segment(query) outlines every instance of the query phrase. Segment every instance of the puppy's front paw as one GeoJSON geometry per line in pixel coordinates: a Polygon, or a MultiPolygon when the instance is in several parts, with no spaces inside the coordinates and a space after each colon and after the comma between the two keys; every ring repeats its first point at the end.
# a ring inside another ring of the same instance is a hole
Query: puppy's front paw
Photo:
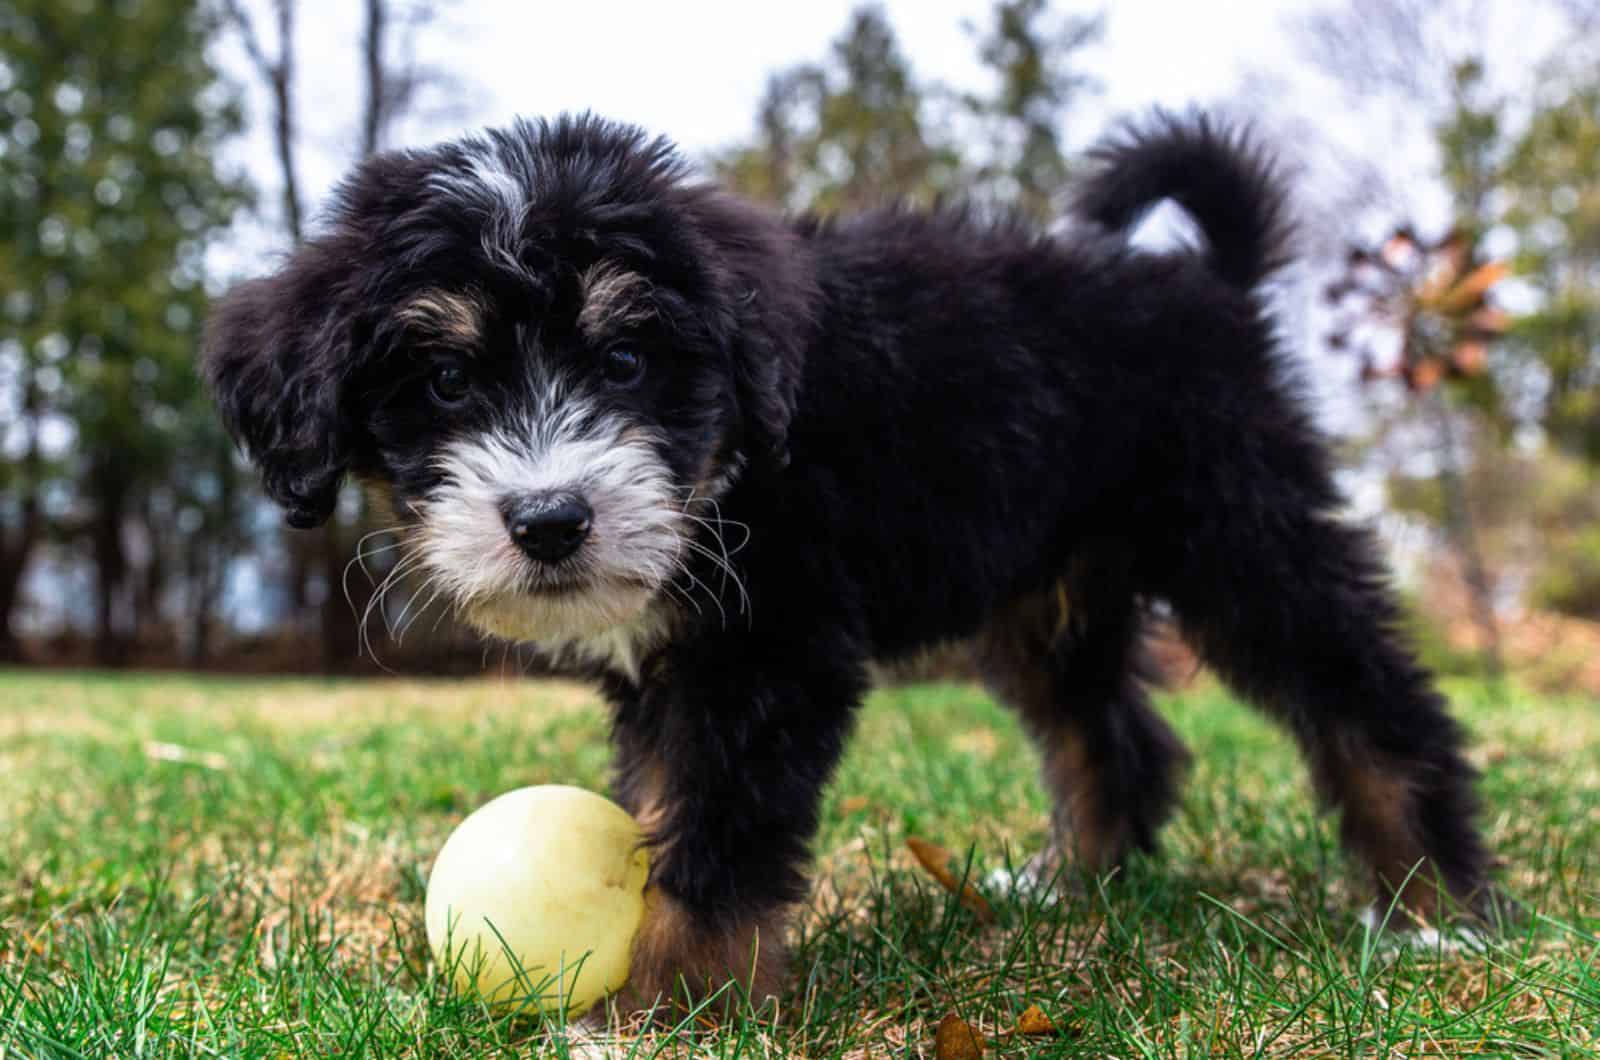
{"type": "Polygon", "coordinates": [[[653,887],[647,894],[646,914],[634,942],[628,985],[612,1000],[617,1013],[651,1012],[657,1020],[671,1019],[699,1003],[715,1000],[705,1011],[722,1012],[731,1004],[747,1002],[757,1010],[778,993],[785,961],[783,918],[777,911],[729,923],[698,915],[676,899],[653,887]]]}

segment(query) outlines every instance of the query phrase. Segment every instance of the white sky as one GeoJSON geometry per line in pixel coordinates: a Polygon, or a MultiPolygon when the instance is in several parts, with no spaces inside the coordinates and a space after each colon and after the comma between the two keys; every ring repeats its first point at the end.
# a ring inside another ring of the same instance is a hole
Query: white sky
{"type": "MultiPolygon", "coordinates": [[[[850,0],[775,3],[756,0],[591,0],[585,4],[460,0],[417,41],[421,60],[456,73],[463,85],[446,112],[425,116],[400,130],[400,142],[427,143],[470,127],[504,122],[514,116],[588,109],[666,134],[695,155],[748,136],[767,75],[778,67],[821,57],[856,5],[850,0]]],[[[1233,97],[1251,65],[1280,65],[1290,52],[1283,16],[1308,5],[1300,0],[1231,0],[1223,18],[1214,4],[1165,0],[1117,0],[1109,6],[1106,40],[1085,52],[1086,63],[1104,84],[1104,95],[1088,101],[1067,134],[1075,145],[1089,141],[1110,117],[1159,103],[1178,106],[1233,97]]],[[[354,0],[324,0],[314,19],[302,15],[298,38],[302,84],[298,112],[308,144],[300,165],[308,201],[316,204],[350,161],[360,100],[358,74],[361,4],[354,0]]],[[[985,21],[987,0],[890,0],[884,5],[918,76],[976,88],[983,78],[962,20],[985,21]]],[[[265,97],[250,93],[252,133],[238,157],[266,192],[277,188],[265,97]]],[[[236,49],[222,50],[223,66],[243,83],[251,80],[236,49]]]]}
{"type": "MultiPolygon", "coordinates": [[[[457,54],[477,61],[494,101],[488,115],[496,121],[522,110],[546,111],[587,108],[641,123],[696,148],[712,147],[745,134],[768,71],[820,55],[845,24],[853,6],[850,0],[813,0],[807,3],[716,2],[648,3],[610,2],[538,6],[506,33],[495,5],[481,4],[463,10],[467,33],[457,54]]],[[[1290,5],[1263,0],[1232,2],[1226,28],[1219,31],[1213,5],[1162,0],[1118,0],[1109,20],[1107,42],[1091,52],[1106,79],[1109,101],[1124,108],[1158,102],[1179,103],[1231,90],[1242,55],[1263,53],[1279,38],[1277,12],[1290,5]],[[1223,47],[1195,48],[1195,40],[1213,40],[1223,47]]],[[[971,85],[981,76],[971,40],[962,30],[963,19],[985,23],[990,5],[982,0],[893,0],[885,5],[903,48],[920,74],[971,85]]]]}

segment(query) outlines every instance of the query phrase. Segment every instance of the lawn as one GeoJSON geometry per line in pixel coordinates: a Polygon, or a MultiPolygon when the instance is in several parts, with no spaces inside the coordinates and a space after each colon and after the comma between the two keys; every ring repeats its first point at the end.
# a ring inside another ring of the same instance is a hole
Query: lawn
{"type": "MultiPolygon", "coordinates": [[[[904,841],[916,835],[968,856],[975,879],[1041,842],[1046,810],[1022,734],[980,691],[961,685],[918,685],[876,692],[827,802],[812,901],[798,924],[789,989],[774,1020],[732,1019],[715,1032],[656,1031],[633,1041],[631,1056],[933,1056],[936,1023],[952,1011],[988,1036],[991,1056],[1594,1054],[1600,1042],[1600,704],[1487,692],[1464,682],[1448,689],[1475,734],[1490,833],[1506,889],[1536,913],[1478,947],[1443,949],[1371,934],[1355,921],[1365,892],[1335,847],[1333,822],[1318,816],[1287,738],[1207,686],[1165,698],[1165,709],[1198,756],[1183,802],[1157,853],[1056,904],[994,896],[995,919],[983,924],[917,866],[904,841]],[[1058,1029],[1044,1038],[1012,1033],[1019,1013],[1037,1004],[1058,1029]]],[[[497,1015],[451,995],[428,958],[420,924],[430,856],[466,812],[512,786],[557,781],[604,787],[604,718],[584,688],[531,681],[359,682],[11,672],[0,680],[0,1056],[562,1056],[567,1039],[525,1017],[497,1015]]]]}

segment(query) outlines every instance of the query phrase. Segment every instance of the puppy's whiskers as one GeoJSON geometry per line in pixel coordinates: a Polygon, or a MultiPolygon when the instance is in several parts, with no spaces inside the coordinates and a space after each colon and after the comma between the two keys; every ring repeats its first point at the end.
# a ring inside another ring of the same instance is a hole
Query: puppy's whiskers
{"type": "Polygon", "coordinates": [[[726,592],[727,584],[730,580],[737,594],[738,606],[738,614],[745,616],[747,623],[752,619],[751,602],[742,577],[724,556],[691,539],[685,538],[684,545],[691,552],[704,558],[719,571],[719,592],[715,594],[720,606],[721,597],[726,592]]]}
{"type": "Polygon", "coordinates": [[[405,538],[406,528],[400,525],[375,529],[362,536],[356,544],[354,557],[344,567],[341,576],[341,586],[344,597],[354,616],[357,610],[350,588],[349,579],[352,568],[359,566],[371,586],[376,584],[373,573],[367,565],[366,560],[403,547],[406,543],[405,538]],[[364,547],[368,541],[386,534],[395,534],[399,536],[399,540],[387,545],[370,549],[364,547]]]}
{"type": "MultiPolygon", "coordinates": [[[[427,598],[412,614],[410,620],[403,623],[397,622],[400,627],[394,638],[397,645],[402,645],[407,633],[435,602],[444,590],[437,577],[430,575],[414,593],[402,613],[402,619],[405,613],[423,592],[430,592],[427,598]]],[[[440,620],[447,609],[440,608],[440,620]]],[[[433,628],[437,629],[438,621],[437,618],[433,628]]]]}
{"type": "MultiPolygon", "coordinates": [[[[669,578],[652,579],[652,587],[666,591],[675,599],[681,600],[693,608],[697,615],[704,615],[704,610],[695,598],[691,589],[678,584],[675,577],[669,578]]],[[[672,536],[677,550],[681,554],[683,543],[682,537],[674,531],[672,536]]],[[[689,574],[680,564],[678,572],[679,575],[689,574]]]]}
{"type": "MultiPolygon", "coordinates": [[[[687,535],[675,535],[681,556],[684,550],[707,559],[719,573],[719,587],[713,598],[721,610],[723,596],[731,579],[738,595],[738,613],[744,615],[748,625],[753,619],[750,598],[743,580],[732,561],[732,556],[749,544],[751,534],[748,525],[738,521],[725,519],[714,499],[697,495],[696,488],[690,487],[677,515],[703,529],[717,545],[716,552],[687,535]],[[744,538],[731,549],[727,545],[724,530],[728,525],[744,530],[744,538]],[[689,510],[696,503],[708,504],[713,509],[714,517],[709,519],[689,510]]],[[[726,610],[723,608],[723,624],[726,629],[726,610]]],[[[682,571],[693,578],[685,564],[682,571]]]]}
{"type": "Polygon", "coordinates": [[[420,554],[413,552],[405,555],[392,567],[369,600],[358,621],[358,643],[372,661],[386,672],[394,673],[378,656],[370,635],[370,620],[375,610],[385,617],[385,624],[392,636],[393,626],[388,619],[385,603],[388,596],[406,575],[416,570],[423,562],[420,554]]]}
{"type": "Polygon", "coordinates": [[[740,542],[726,551],[732,554],[736,554],[749,544],[752,534],[749,524],[723,516],[719,503],[714,497],[697,495],[698,486],[687,487],[688,495],[683,506],[681,514],[709,526],[708,521],[689,510],[690,506],[698,503],[709,506],[712,510],[712,520],[718,529],[714,531],[721,538],[723,528],[732,527],[742,531],[744,535],[740,542]]]}

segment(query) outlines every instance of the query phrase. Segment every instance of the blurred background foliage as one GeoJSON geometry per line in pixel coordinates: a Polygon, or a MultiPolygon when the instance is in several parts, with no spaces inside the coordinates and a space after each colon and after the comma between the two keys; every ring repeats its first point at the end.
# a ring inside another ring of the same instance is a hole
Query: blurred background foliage
{"type": "MultiPolygon", "coordinates": [[[[224,437],[195,380],[194,357],[208,299],[244,272],[213,251],[253,222],[287,247],[309,228],[300,172],[315,144],[298,121],[319,83],[295,53],[295,24],[316,12],[297,0],[0,0],[0,658],[38,662],[354,670],[375,668],[357,632],[364,615],[385,664],[413,669],[477,669],[500,658],[441,614],[416,622],[406,644],[384,646],[380,631],[411,607],[407,586],[386,584],[384,517],[352,490],[329,528],[308,534],[284,530],[224,437]],[[271,136],[275,169],[230,164],[230,146],[253,130],[271,136]]],[[[1600,684],[1583,660],[1600,654],[1600,76],[1596,4],[1549,0],[1535,6],[1563,26],[1549,55],[1508,78],[1494,27],[1511,0],[1330,0],[1290,15],[1294,53],[1262,58],[1268,69],[1228,107],[1257,121],[1335,208],[1306,211],[1305,263],[1281,281],[1285,321],[1324,402],[1333,404],[1361,516],[1379,522],[1439,659],[1534,670],[1563,658],[1551,681],[1600,684]],[[1418,119],[1451,220],[1424,232],[1385,174],[1386,139],[1313,152],[1314,127],[1276,109],[1271,66],[1315,69],[1352,113],[1388,106],[1418,119]]],[[[701,158],[706,173],[790,211],[848,212],[888,202],[968,198],[1056,224],[1077,156],[1103,123],[1092,62],[1116,9],[1032,0],[1001,0],[963,27],[984,87],[948,84],[905,49],[886,10],[868,3],[853,11],[823,55],[771,72],[746,136],[701,158]]],[[[470,73],[419,64],[417,44],[451,5],[443,0],[357,0],[364,30],[348,61],[362,87],[345,161],[390,145],[399,122],[433,104],[439,134],[474,123],[474,114],[439,111],[439,100],[461,99],[470,73]]]]}
{"type": "Polygon", "coordinates": [[[207,57],[215,20],[193,3],[120,4],[113,35],[90,3],[1,4],[0,217],[0,359],[11,409],[1,472],[6,538],[0,570],[0,649],[16,652],[16,617],[23,576],[38,552],[52,545],[62,563],[92,566],[93,622],[101,662],[117,662],[128,633],[169,607],[168,592],[192,597],[184,603],[208,625],[238,516],[239,475],[195,379],[192,353],[206,309],[204,265],[207,246],[246,199],[247,186],[219,175],[214,159],[220,143],[240,130],[240,111],[207,57]]]}

